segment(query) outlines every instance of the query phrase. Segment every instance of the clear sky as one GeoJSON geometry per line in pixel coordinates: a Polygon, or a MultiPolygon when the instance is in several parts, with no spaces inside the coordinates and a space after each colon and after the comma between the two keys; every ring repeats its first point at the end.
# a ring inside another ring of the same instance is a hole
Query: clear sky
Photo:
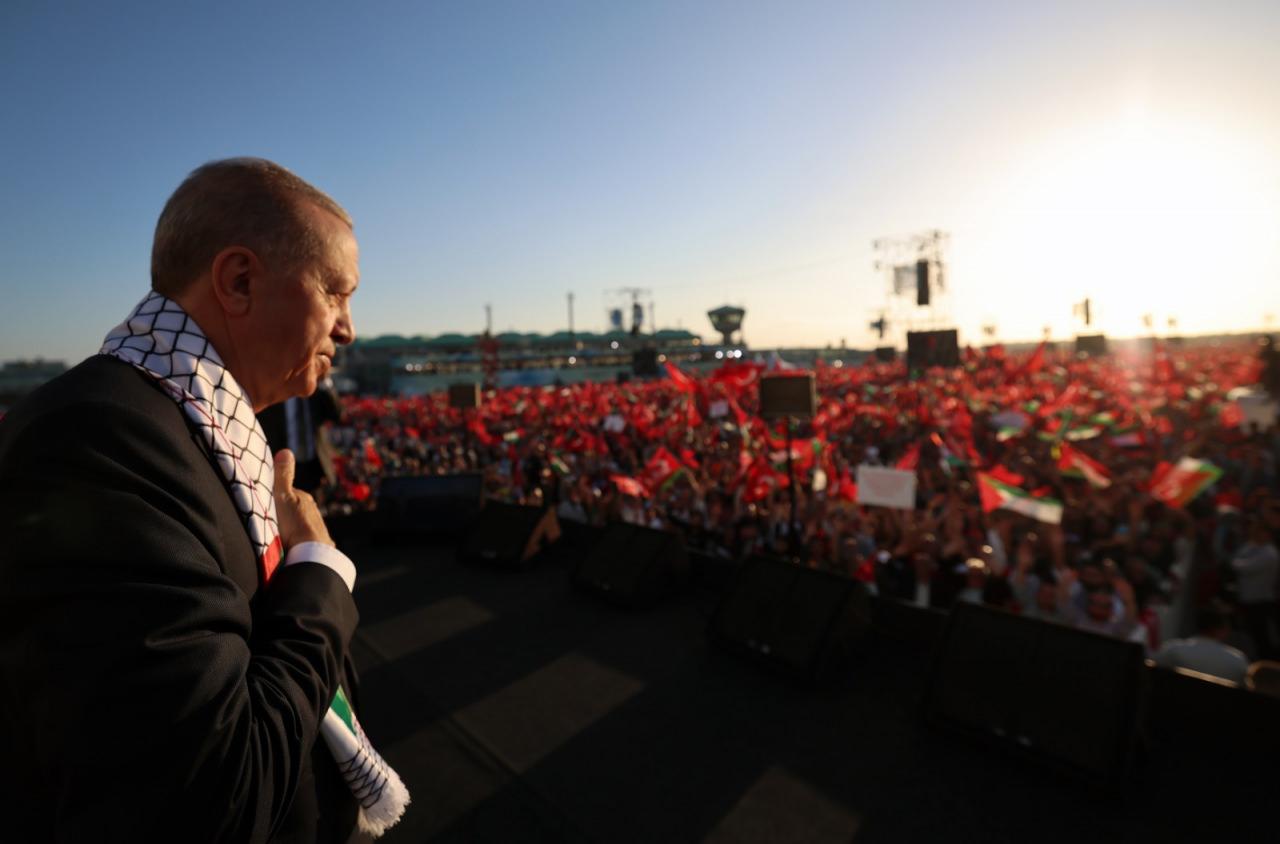
{"type": "Polygon", "coordinates": [[[745,335],[752,345],[871,344],[867,324],[886,301],[886,279],[872,268],[871,239],[935,227],[951,232],[948,308],[965,341],[980,341],[979,326],[992,321],[1006,340],[1074,332],[1070,302],[1092,295],[1103,331],[1132,335],[1148,312],[1188,333],[1263,327],[1280,297],[1280,2],[799,2],[319,2],[186,3],[63,3],[5,0],[0,15],[0,360],[39,355],[75,361],[90,353],[147,289],[151,230],[165,198],[191,168],[211,158],[254,154],[277,160],[334,195],[356,218],[364,281],[355,301],[357,330],[363,334],[479,331],[489,302],[497,330],[548,331],[566,327],[566,293],[576,293],[576,328],[602,330],[615,287],[651,287],[659,323],[712,335],[704,311],[727,302],[746,306],[745,335]]]}

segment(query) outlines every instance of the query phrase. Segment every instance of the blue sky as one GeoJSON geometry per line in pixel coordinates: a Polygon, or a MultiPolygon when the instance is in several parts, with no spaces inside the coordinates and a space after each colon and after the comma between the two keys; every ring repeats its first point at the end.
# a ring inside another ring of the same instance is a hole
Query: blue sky
{"type": "MultiPolygon", "coordinates": [[[[1070,301],[1093,295],[1107,331],[1133,334],[1143,313],[1176,317],[1186,332],[1260,327],[1280,298],[1280,3],[609,3],[220,3],[195,12],[174,4],[51,4],[9,0],[0,12],[0,360],[38,355],[78,360],[144,295],[153,222],[170,190],[199,162],[231,155],[259,155],[279,161],[334,195],[356,218],[364,280],[354,308],[361,334],[478,331],[488,302],[498,329],[554,331],[567,323],[565,293],[575,292],[578,329],[602,328],[616,287],[651,287],[659,322],[710,334],[704,311],[729,301],[747,307],[746,336],[753,345],[869,344],[866,324],[886,302],[884,278],[872,269],[871,239],[934,227],[952,232],[946,314],[970,341],[990,321],[1008,338],[1038,337],[1043,325],[1071,333],[1070,301]]],[[[900,306],[898,327],[926,316],[900,306]]]]}

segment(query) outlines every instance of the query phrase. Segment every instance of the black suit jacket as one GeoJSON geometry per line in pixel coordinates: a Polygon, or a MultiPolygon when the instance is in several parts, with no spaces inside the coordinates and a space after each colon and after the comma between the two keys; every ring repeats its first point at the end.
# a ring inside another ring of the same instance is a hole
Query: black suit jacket
{"type": "Polygon", "coordinates": [[[5,838],[16,841],[346,841],[354,825],[356,806],[317,730],[340,681],[353,693],[348,650],[358,615],[343,581],[324,565],[302,564],[279,568],[268,586],[260,586],[258,561],[218,471],[177,405],[148,378],[115,358],[93,357],[38,390],[0,422],[0,796],[5,838]]]}

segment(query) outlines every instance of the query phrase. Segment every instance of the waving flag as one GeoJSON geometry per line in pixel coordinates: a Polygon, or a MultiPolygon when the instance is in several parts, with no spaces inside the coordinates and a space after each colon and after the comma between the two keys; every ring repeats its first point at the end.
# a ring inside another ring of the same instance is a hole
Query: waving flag
{"type": "Polygon", "coordinates": [[[1111,485],[1110,474],[1103,465],[1070,446],[1066,441],[1060,444],[1060,457],[1058,463],[1058,468],[1063,475],[1070,475],[1083,478],[1092,486],[1099,489],[1105,489],[1111,485]]]}
{"type": "Polygon", "coordinates": [[[1003,465],[997,463],[991,467],[988,474],[998,480],[1010,486],[1019,487],[1025,482],[1025,478],[1021,475],[1014,472],[1008,469],[1003,465]]]}
{"type": "Polygon", "coordinates": [[[895,468],[905,471],[912,471],[918,468],[920,452],[920,443],[913,443],[896,463],[895,468]]]}
{"type": "Polygon", "coordinates": [[[1048,524],[1061,524],[1063,509],[1062,503],[1046,497],[1035,497],[1020,488],[1007,484],[984,472],[978,472],[978,476],[981,504],[984,512],[991,512],[997,509],[1009,510],[1048,524]]]}
{"type": "Polygon", "coordinates": [[[481,420],[473,417],[467,424],[467,428],[470,432],[481,445],[486,447],[491,445],[497,441],[489,432],[481,420]]]}
{"type": "Polygon", "coordinates": [[[640,498],[649,498],[649,492],[642,482],[634,478],[627,476],[618,474],[610,475],[610,479],[622,494],[640,498]]]}
{"type": "Polygon", "coordinates": [[[1045,367],[1045,355],[1047,340],[1042,340],[1036,349],[1022,364],[1010,373],[1007,383],[1012,383],[1037,374],[1045,367]]]}
{"type": "Polygon", "coordinates": [[[665,363],[665,369],[673,385],[678,391],[688,393],[696,393],[698,388],[697,384],[694,380],[668,359],[665,363]]]}
{"type": "Polygon", "coordinates": [[[659,446],[645,466],[644,475],[644,480],[648,489],[664,489],[689,470],[682,462],[664,446],[659,446]]]}
{"type": "Polygon", "coordinates": [[[1206,461],[1189,458],[1182,458],[1176,465],[1160,464],[1151,478],[1151,496],[1171,507],[1180,508],[1187,504],[1219,479],[1223,473],[1221,469],[1206,461]]]}

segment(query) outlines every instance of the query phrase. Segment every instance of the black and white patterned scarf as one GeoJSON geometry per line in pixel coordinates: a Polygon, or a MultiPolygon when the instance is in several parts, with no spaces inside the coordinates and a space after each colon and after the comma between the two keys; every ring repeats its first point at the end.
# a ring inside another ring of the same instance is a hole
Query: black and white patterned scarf
{"type": "Polygon", "coordinates": [[[283,554],[274,504],[274,468],[270,449],[247,396],[193,319],[175,302],[153,291],[138,305],[127,320],[108,334],[99,352],[127,361],[153,378],[177,403],[216,461],[259,559],[264,583],[274,574],[283,554]]]}

